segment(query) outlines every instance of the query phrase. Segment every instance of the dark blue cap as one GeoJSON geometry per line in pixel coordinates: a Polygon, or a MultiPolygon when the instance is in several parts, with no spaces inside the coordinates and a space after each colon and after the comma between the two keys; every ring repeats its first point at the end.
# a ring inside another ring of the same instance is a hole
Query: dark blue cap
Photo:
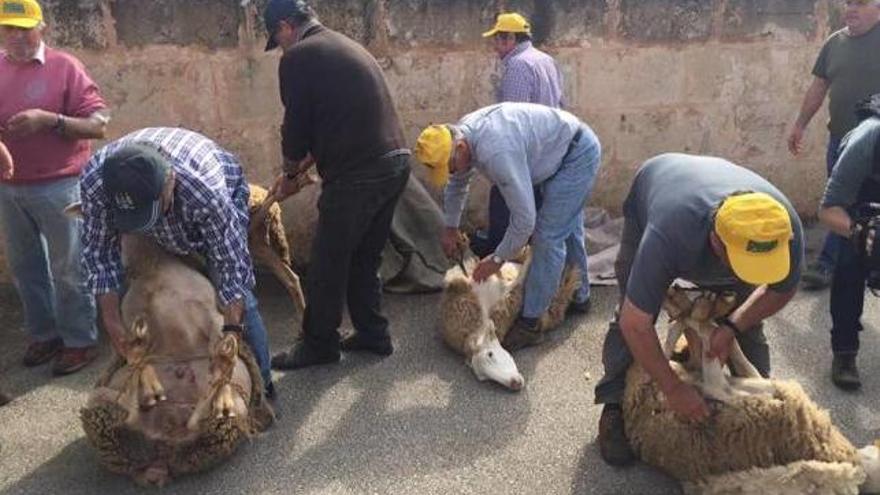
{"type": "Polygon", "coordinates": [[[271,50],[278,46],[277,42],[274,39],[274,34],[278,28],[280,21],[299,15],[306,15],[312,12],[307,3],[303,0],[270,0],[264,12],[264,21],[268,37],[265,51],[271,50]]]}
{"type": "Polygon", "coordinates": [[[122,148],[105,159],[102,168],[102,180],[110,205],[114,225],[120,232],[142,231],[151,227],[159,217],[162,191],[170,168],[169,161],[154,148],[140,144],[132,144],[122,148]]]}

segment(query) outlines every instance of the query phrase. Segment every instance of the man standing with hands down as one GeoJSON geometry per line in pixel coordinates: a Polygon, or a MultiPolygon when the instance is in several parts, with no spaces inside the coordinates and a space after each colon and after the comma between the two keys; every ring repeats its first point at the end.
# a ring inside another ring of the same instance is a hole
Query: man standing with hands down
{"type": "Polygon", "coordinates": [[[599,445],[602,458],[611,465],[626,465],[636,460],[625,435],[621,403],[625,386],[626,371],[635,360],[659,386],[672,410],[690,419],[699,420],[708,416],[707,406],[697,390],[679,379],[663,354],[654,325],[669,287],[677,277],[686,279],[705,289],[736,291],[738,306],[726,319],[722,319],[711,338],[710,354],[726,362],[732,340],[737,340],[745,355],[764,377],[770,373],[769,351],[760,322],[779,311],[794,295],[800,276],[803,254],[803,237],[801,223],[790,203],[780,191],[757,174],[720,158],[679,154],[664,154],[648,160],[637,173],[623,207],[625,221],[623,235],[615,269],[621,294],[619,312],[609,326],[603,348],[604,376],[595,389],[595,402],[604,405],[599,425],[599,445]]]}
{"type": "Polygon", "coordinates": [[[565,264],[573,265],[580,270],[582,283],[571,308],[585,313],[589,306],[589,288],[583,212],[601,162],[601,147],[597,137],[587,125],[568,112],[530,103],[502,103],[483,108],[465,116],[456,124],[430,126],[421,133],[415,150],[416,158],[430,169],[431,180],[438,187],[446,185],[444,196],[445,229],[442,235],[443,248],[450,257],[457,251],[458,229],[467,198],[468,186],[477,170],[498,187],[511,211],[509,226],[502,240],[493,253],[482,260],[473,273],[474,280],[480,282],[497,272],[505,261],[516,257],[527,243],[531,242],[532,258],[525,282],[523,310],[502,343],[509,351],[539,343],[542,337],[537,327],[538,318],[545,312],[558,288],[565,264]],[[539,186],[545,199],[540,209],[536,210],[532,186],[539,186]]]}

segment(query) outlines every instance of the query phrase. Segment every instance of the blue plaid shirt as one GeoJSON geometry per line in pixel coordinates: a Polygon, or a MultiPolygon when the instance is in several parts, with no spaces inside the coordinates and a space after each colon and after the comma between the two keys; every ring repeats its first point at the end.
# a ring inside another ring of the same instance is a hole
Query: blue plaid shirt
{"type": "Polygon", "coordinates": [[[111,209],[102,184],[101,168],[106,158],[124,146],[135,143],[146,143],[158,148],[169,160],[175,173],[174,197],[171,209],[160,217],[152,227],[144,232],[166,250],[181,255],[196,253],[204,256],[212,271],[216,273],[220,302],[224,305],[242,298],[255,284],[247,243],[248,213],[247,206],[249,193],[238,159],[201,134],[178,128],[147,128],[130,134],[105,146],[94,155],[85,167],[80,181],[82,205],[85,222],[82,236],[84,268],[88,287],[95,295],[120,290],[123,274],[120,250],[120,236],[113,226],[111,209]]]}
{"type": "Polygon", "coordinates": [[[563,108],[562,76],[553,58],[549,55],[533,47],[531,41],[522,41],[501,60],[502,72],[496,96],[498,102],[518,102],[535,103],[557,108],[563,108]]]}

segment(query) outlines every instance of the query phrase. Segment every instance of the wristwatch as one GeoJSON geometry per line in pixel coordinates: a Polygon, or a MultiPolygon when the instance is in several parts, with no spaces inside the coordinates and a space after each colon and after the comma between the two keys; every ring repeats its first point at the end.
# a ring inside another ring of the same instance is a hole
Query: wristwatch
{"type": "Polygon", "coordinates": [[[504,263],[504,260],[496,254],[492,254],[490,258],[491,261],[496,264],[501,265],[504,263]]]}
{"type": "Polygon", "coordinates": [[[719,326],[726,326],[733,330],[735,334],[739,334],[743,332],[726,316],[715,318],[714,322],[719,326]]]}
{"type": "Polygon", "coordinates": [[[224,333],[228,332],[232,332],[237,334],[240,336],[244,334],[244,326],[241,324],[225,324],[222,326],[222,330],[224,333]]]}

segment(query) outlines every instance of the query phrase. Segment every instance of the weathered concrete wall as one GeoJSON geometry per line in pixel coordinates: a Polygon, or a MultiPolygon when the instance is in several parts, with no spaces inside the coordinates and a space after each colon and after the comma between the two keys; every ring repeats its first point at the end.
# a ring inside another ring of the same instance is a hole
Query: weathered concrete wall
{"type": "MultiPolygon", "coordinates": [[[[617,211],[635,168],[647,157],[669,150],[720,155],[757,170],[782,188],[806,217],[814,214],[823,179],[824,109],[811,126],[805,155],[795,160],[786,151],[785,136],[810,80],[809,71],[823,39],[840,23],[834,0],[312,0],[324,23],[364,43],[381,61],[411,141],[427,123],[451,120],[492,101],[491,77],[495,64],[494,54],[481,36],[499,9],[517,9],[532,18],[537,42],[557,58],[564,72],[568,108],[593,126],[603,142],[605,156],[593,203],[617,211]]],[[[148,125],[179,125],[203,131],[243,157],[251,181],[267,182],[280,162],[278,129],[281,115],[276,76],[278,53],[263,53],[265,38],[259,13],[266,0],[46,0],[51,42],[81,56],[114,108],[111,138],[148,125]]],[[[296,206],[287,206],[287,219],[296,221],[296,206]]]]}

